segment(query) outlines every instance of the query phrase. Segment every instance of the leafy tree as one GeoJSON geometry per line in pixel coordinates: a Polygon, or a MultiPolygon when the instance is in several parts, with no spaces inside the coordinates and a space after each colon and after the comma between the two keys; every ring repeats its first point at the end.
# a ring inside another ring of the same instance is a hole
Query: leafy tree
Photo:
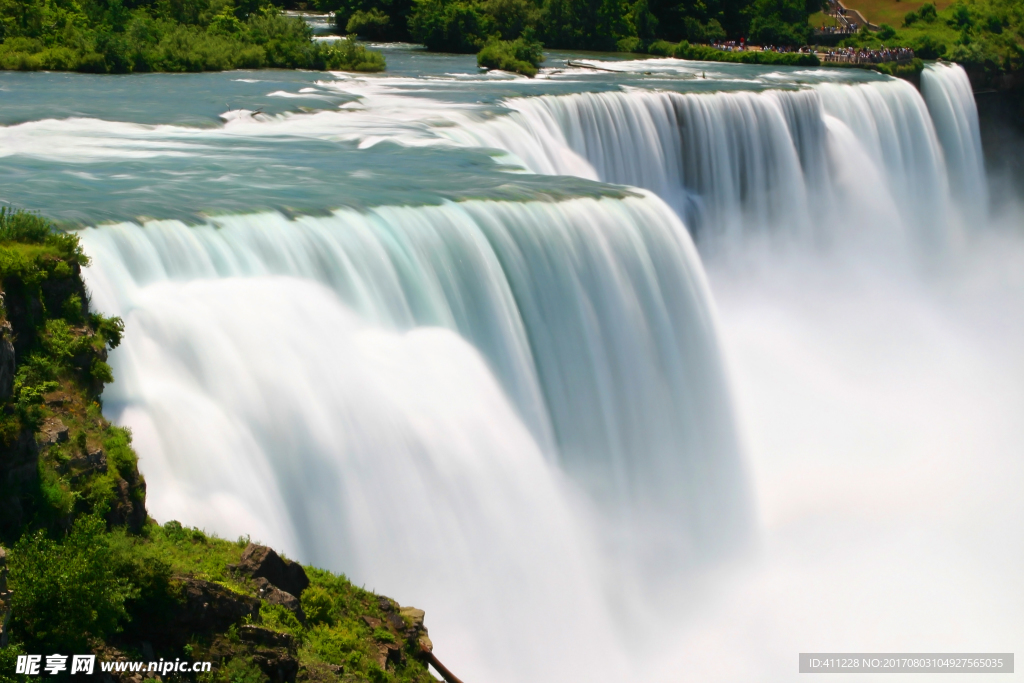
{"type": "Polygon", "coordinates": [[[478,50],[488,32],[489,22],[481,6],[477,4],[460,0],[415,0],[415,8],[409,20],[410,32],[415,39],[435,51],[461,53],[472,53],[478,50]]]}
{"type": "Polygon", "coordinates": [[[536,74],[539,66],[544,60],[541,44],[528,36],[511,41],[502,41],[495,36],[490,39],[478,54],[478,64],[488,68],[514,72],[532,77],[536,74]]]}
{"type": "Polygon", "coordinates": [[[60,541],[51,540],[41,531],[23,537],[10,552],[10,584],[13,591],[12,604],[13,622],[16,635],[27,644],[43,648],[48,651],[83,652],[90,636],[102,638],[119,631],[129,616],[124,603],[138,595],[138,591],[111,560],[110,546],[105,523],[97,517],[79,517],[68,536],[60,541]]]}
{"type": "Polygon", "coordinates": [[[346,25],[346,33],[353,34],[372,39],[385,40],[390,33],[390,17],[378,9],[372,9],[368,11],[358,10],[350,17],[346,25]]]}

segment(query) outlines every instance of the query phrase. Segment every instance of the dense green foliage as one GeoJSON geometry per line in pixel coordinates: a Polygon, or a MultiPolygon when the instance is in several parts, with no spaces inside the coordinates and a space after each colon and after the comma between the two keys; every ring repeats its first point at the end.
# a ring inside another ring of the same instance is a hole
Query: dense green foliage
{"type": "Polygon", "coordinates": [[[385,70],[385,58],[380,52],[369,50],[350,37],[345,39],[331,43],[326,43],[322,49],[324,65],[326,69],[359,72],[379,72],[385,70]]]}
{"type": "Polygon", "coordinates": [[[120,343],[123,327],[121,320],[90,313],[79,269],[88,262],[75,235],[54,230],[49,222],[36,214],[0,209],[0,285],[3,291],[0,319],[18,360],[11,384],[0,401],[0,462],[17,462],[32,452],[25,447],[26,438],[59,413],[67,432],[66,440],[43,448],[37,474],[16,485],[9,480],[0,483],[0,500],[6,511],[0,518],[0,539],[14,539],[22,526],[47,529],[65,528],[71,515],[84,513],[112,517],[124,513],[136,482],[135,458],[130,447],[130,435],[102,420],[98,398],[104,384],[113,380],[105,354],[120,343]],[[106,451],[105,470],[86,480],[80,477],[90,452],[106,451]],[[129,499],[124,499],[120,481],[131,481],[129,499]]]}
{"type": "Polygon", "coordinates": [[[804,44],[810,40],[809,14],[822,9],[820,0],[571,0],[275,0],[290,8],[306,7],[320,11],[335,11],[339,29],[377,40],[412,40],[425,44],[430,50],[469,53],[480,51],[493,37],[509,42],[521,37],[537,40],[550,49],[579,49],[613,51],[645,51],[656,39],[702,43],[744,37],[771,44],[804,44]]]}
{"type": "Polygon", "coordinates": [[[497,35],[506,42],[528,34],[537,37],[547,48],[634,51],[645,51],[656,39],[683,40],[696,43],[747,36],[756,41],[775,44],[806,44],[810,38],[809,13],[820,9],[820,0],[738,0],[709,3],[659,3],[648,0],[597,0],[537,0],[416,0],[409,25],[411,36],[431,49],[469,53],[483,46],[490,36],[497,35]]]}
{"type": "Polygon", "coordinates": [[[322,69],[348,69],[369,64],[382,68],[382,58],[361,56],[353,62],[338,58],[337,50],[311,41],[311,30],[303,20],[283,16],[277,7],[264,0],[135,0],[0,0],[0,68],[28,70],[72,70],[102,73],[161,71],[177,72],[272,67],[322,69]]]}
{"type": "Polygon", "coordinates": [[[890,47],[911,47],[918,58],[929,59],[941,58],[961,63],[976,76],[983,80],[996,78],[1001,73],[1019,71],[1024,65],[1024,4],[1018,0],[971,0],[958,2],[939,12],[933,4],[927,4],[916,11],[907,13],[900,28],[883,25],[878,32],[861,31],[843,42],[845,46],[877,48],[883,44],[890,47]]]}
{"type": "Polygon", "coordinates": [[[128,616],[125,606],[127,600],[138,596],[139,590],[123,570],[123,564],[111,550],[105,523],[100,518],[87,516],[78,518],[69,534],[59,541],[51,540],[42,530],[24,537],[13,547],[10,563],[10,582],[14,589],[12,603],[15,630],[28,648],[47,651],[80,652],[87,649],[89,637],[103,638],[117,632],[128,616]]]}
{"type": "Polygon", "coordinates": [[[487,42],[477,57],[478,64],[483,67],[519,73],[531,77],[535,75],[539,66],[544,60],[541,45],[537,42],[524,37],[520,37],[512,41],[501,40],[495,37],[487,42]]]}

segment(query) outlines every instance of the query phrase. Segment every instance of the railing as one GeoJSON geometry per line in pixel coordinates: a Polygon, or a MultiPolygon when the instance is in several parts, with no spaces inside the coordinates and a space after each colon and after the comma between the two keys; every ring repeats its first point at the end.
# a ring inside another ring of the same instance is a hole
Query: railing
{"type": "Polygon", "coordinates": [[[825,62],[859,64],[872,64],[892,62],[901,63],[911,63],[915,57],[911,50],[905,51],[880,51],[845,53],[818,53],[819,61],[825,62]]]}

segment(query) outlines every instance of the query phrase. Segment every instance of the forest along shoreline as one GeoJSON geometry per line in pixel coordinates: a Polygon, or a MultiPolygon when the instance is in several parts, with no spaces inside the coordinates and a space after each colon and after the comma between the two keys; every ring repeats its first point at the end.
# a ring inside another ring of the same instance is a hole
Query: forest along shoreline
{"type": "Polygon", "coordinates": [[[931,2],[904,14],[899,26],[865,24],[854,31],[846,24],[839,33],[815,26],[838,6],[828,0],[720,0],[686,5],[666,0],[317,0],[191,0],[187,2],[85,0],[67,6],[41,0],[0,4],[0,69],[59,70],[110,73],[157,71],[180,72],[272,67],[372,72],[385,70],[384,55],[354,40],[419,43],[434,52],[477,54],[479,66],[534,76],[544,60],[543,49],[602,51],[716,61],[795,66],[856,66],[914,79],[926,60],[944,59],[964,65],[976,90],[1012,90],[1024,87],[1024,14],[1009,0],[959,0],[940,10],[931,2]],[[336,30],[345,40],[313,40],[312,30],[300,16],[286,15],[297,11],[318,12],[333,17],[336,30]]]}
{"type": "MultiPolygon", "coordinates": [[[[124,323],[92,312],[80,270],[89,263],[76,234],[59,231],[40,215],[0,208],[0,607],[0,683],[24,683],[35,677],[17,673],[19,657],[61,655],[94,655],[96,662],[211,662],[210,671],[174,673],[181,678],[212,683],[323,682],[433,683],[428,663],[451,683],[459,682],[436,658],[421,611],[353,585],[345,576],[299,564],[245,537],[230,542],[173,520],[159,525],[146,512],[146,482],[139,472],[130,432],[106,422],[101,413],[101,392],[114,378],[106,354],[120,343],[124,323]]],[[[105,680],[138,683],[154,674],[125,671],[105,672],[94,662],[95,674],[105,680]]]]}

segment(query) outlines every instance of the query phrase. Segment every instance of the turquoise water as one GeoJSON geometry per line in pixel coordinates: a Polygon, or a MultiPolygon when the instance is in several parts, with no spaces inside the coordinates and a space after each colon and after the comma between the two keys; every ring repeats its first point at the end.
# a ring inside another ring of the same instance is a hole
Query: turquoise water
{"type": "Polygon", "coordinates": [[[622,74],[566,67],[567,59],[584,60],[600,56],[551,53],[542,78],[532,80],[479,72],[472,56],[431,54],[411,46],[384,46],[389,66],[387,74],[354,78],[340,74],[276,71],[108,76],[60,73],[0,73],[0,201],[40,211],[57,220],[83,225],[147,217],[199,220],[202,215],[272,209],[291,214],[387,204],[434,204],[449,198],[559,198],[622,193],[618,190],[575,177],[550,177],[514,172],[523,165],[497,149],[452,144],[444,135],[451,128],[508,116],[510,98],[590,92],[625,92],[639,88],[673,92],[744,91],[805,87],[814,83],[880,80],[869,72],[784,69],[660,60],[632,61],[617,59],[600,63],[622,74]],[[256,114],[225,123],[221,115],[234,116],[241,110],[256,114]]]}

